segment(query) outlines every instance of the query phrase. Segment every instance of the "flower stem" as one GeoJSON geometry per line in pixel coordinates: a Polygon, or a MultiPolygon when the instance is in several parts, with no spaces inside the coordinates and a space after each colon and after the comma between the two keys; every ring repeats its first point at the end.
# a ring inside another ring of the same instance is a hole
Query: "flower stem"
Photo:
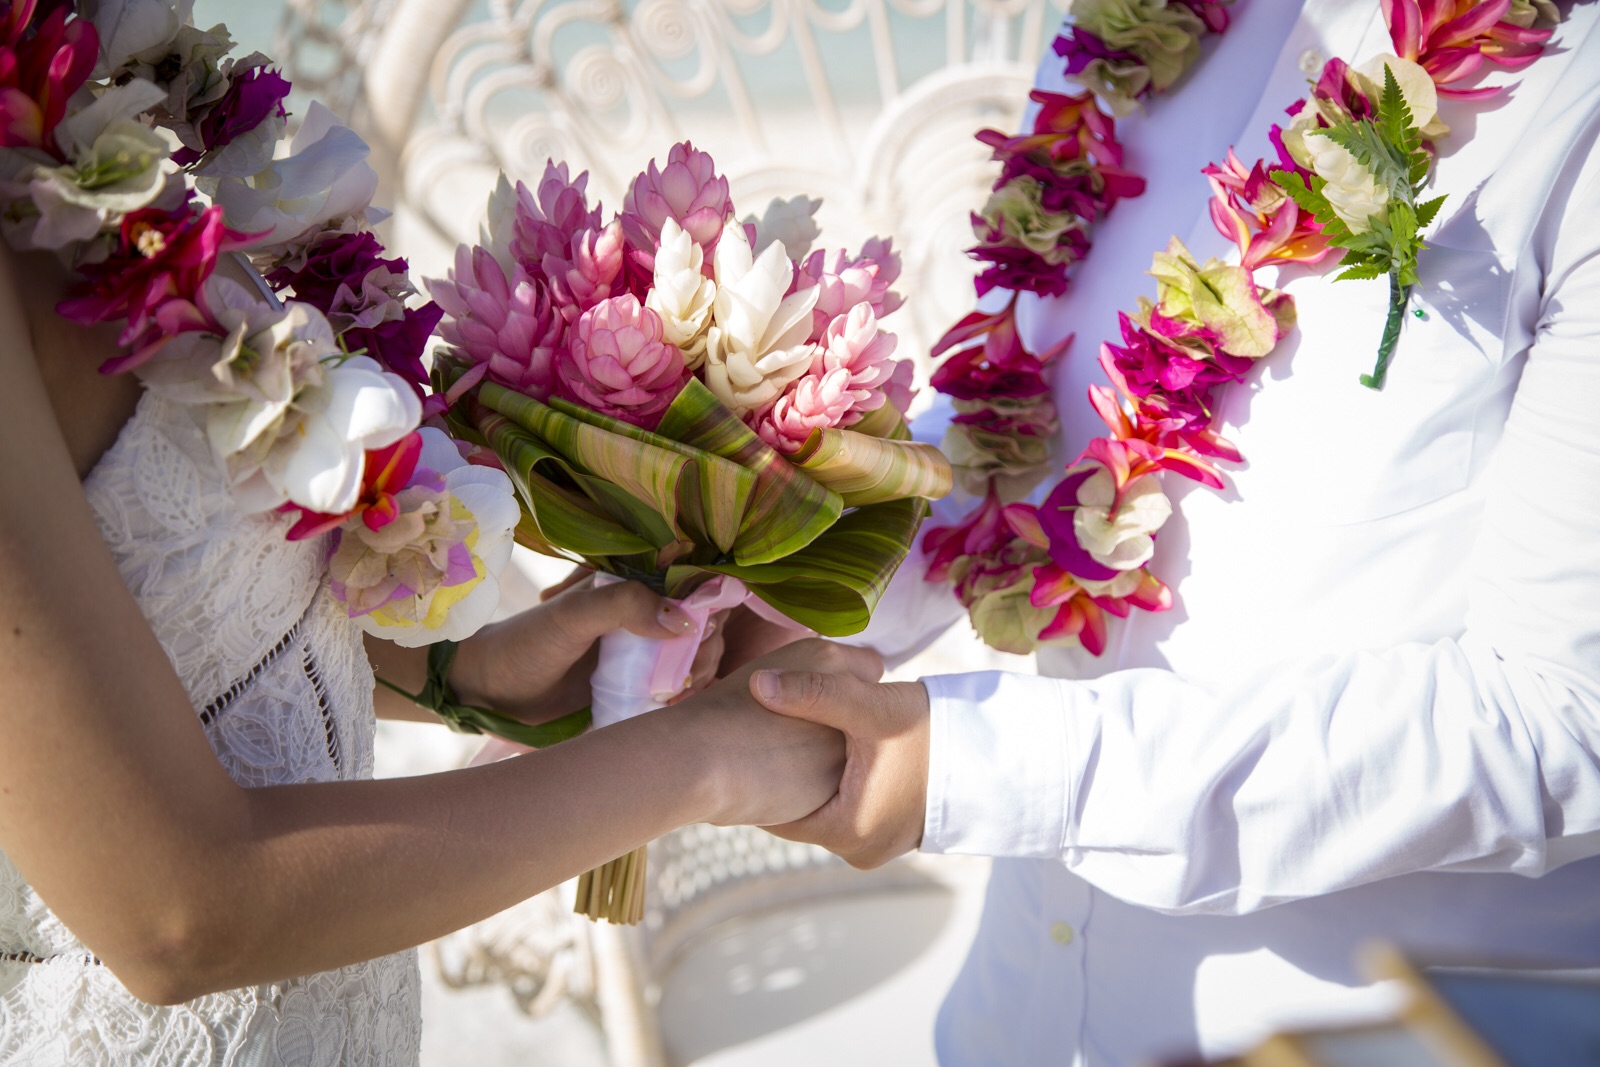
{"type": "Polygon", "coordinates": [[[1391,272],[1389,276],[1390,284],[1390,305],[1374,371],[1368,375],[1362,375],[1360,379],[1362,385],[1375,390],[1382,390],[1388,366],[1397,346],[1404,315],[1412,286],[1400,284],[1398,273],[1391,272]]]}

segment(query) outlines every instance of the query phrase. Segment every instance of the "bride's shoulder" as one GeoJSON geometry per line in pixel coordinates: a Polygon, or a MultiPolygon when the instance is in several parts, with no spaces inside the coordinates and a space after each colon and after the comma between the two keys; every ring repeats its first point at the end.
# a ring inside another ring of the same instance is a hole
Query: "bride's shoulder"
{"type": "MultiPolygon", "coordinates": [[[[123,425],[132,417],[142,389],[130,375],[109,376],[98,373],[100,364],[119,351],[114,327],[86,329],[65,320],[54,311],[67,289],[69,274],[52,254],[40,252],[17,253],[0,242],[0,372],[7,383],[17,383],[22,376],[35,377],[42,383],[45,400],[66,443],[79,479],[85,477],[116,439],[123,425]]],[[[0,390],[0,405],[39,404],[36,390],[8,387],[0,390]]]]}

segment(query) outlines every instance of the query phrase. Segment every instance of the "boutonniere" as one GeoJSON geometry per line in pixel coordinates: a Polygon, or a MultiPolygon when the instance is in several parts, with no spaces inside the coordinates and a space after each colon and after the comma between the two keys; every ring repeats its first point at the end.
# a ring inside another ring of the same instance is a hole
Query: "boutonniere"
{"type": "MultiPolygon", "coordinates": [[[[1431,162],[1413,104],[1432,112],[1433,100],[1409,101],[1396,76],[1395,65],[1415,66],[1393,58],[1385,63],[1382,89],[1374,115],[1362,118],[1351,117],[1305,134],[1305,148],[1310,157],[1311,181],[1294,170],[1276,169],[1271,175],[1302,209],[1314,215],[1330,245],[1345,250],[1337,280],[1390,278],[1390,304],[1374,370],[1359,380],[1370,389],[1381,389],[1396,345],[1410,292],[1417,280],[1417,256],[1425,247],[1419,233],[1431,223],[1446,198],[1420,199],[1431,162]]],[[[1419,85],[1426,85],[1423,95],[1432,96],[1432,83],[1425,73],[1419,85]]]]}

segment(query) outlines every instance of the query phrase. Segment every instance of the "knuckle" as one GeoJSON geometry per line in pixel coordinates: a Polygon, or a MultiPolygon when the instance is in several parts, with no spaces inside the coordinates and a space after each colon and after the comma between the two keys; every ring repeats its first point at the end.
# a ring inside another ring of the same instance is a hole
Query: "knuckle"
{"type": "Polygon", "coordinates": [[[829,694],[829,676],[808,671],[799,673],[796,677],[797,700],[804,705],[810,707],[825,702],[829,694]]]}

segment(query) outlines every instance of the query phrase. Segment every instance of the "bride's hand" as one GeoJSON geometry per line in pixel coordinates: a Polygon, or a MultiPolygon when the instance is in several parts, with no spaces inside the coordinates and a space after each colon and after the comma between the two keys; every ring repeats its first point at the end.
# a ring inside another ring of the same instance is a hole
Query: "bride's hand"
{"type": "Polygon", "coordinates": [[[653,713],[693,733],[710,769],[715,804],[706,820],[720,825],[776,825],[811,814],[834,797],[845,765],[844,737],[835,730],[767,711],[751,696],[748,679],[756,669],[797,670],[854,676],[864,682],[875,682],[882,676],[882,661],[873,651],[808,638],[793,643],[742,668],[709,689],[687,699],[672,710],[653,713]]]}
{"type": "Polygon", "coordinates": [[[619,628],[643,637],[666,639],[681,636],[692,628],[691,620],[669,601],[636,581],[595,587],[592,576],[566,584],[540,605],[485,628],[461,644],[449,680],[463,702],[489,707],[530,723],[544,722],[587,706],[590,699],[590,677],[596,664],[598,638],[619,628]]]}

